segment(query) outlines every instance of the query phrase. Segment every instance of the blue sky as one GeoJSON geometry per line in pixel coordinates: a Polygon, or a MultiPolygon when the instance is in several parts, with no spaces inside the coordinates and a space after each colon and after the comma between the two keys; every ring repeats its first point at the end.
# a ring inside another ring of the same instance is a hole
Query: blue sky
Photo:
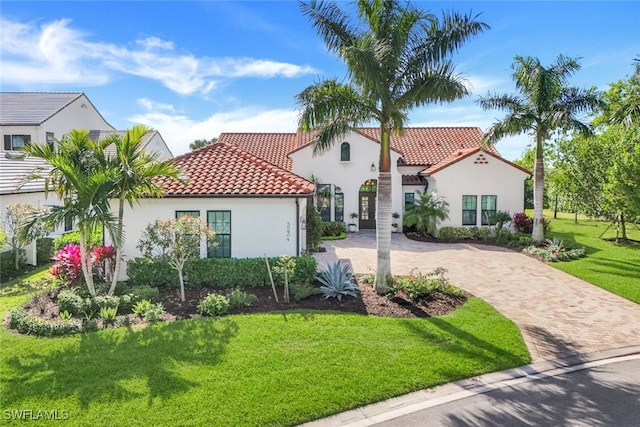
{"type": "MultiPolygon", "coordinates": [[[[42,1],[36,2],[3,0],[0,9],[0,90],[5,91],[83,91],[110,124],[122,130],[140,122],[159,130],[175,155],[185,153],[193,140],[214,137],[225,131],[267,132],[295,132],[298,116],[295,95],[322,77],[346,77],[345,65],[330,55],[295,1],[205,1],[201,2],[135,1],[42,1]]],[[[491,28],[465,45],[455,57],[458,72],[464,74],[471,85],[472,96],[449,104],[428,106],[411,112],[409,126],[478,126],[484,130],[502,115],[496,111],[483,112],[474,102],[480,94],[512,92],[511,65],[515,55],[534,55],[547,65],[560,54],[581,59],[582,68],[571,80],[572,86],[606,88],[611,83],[632,73],[633,58],[640,57],[640,2],[579,1],[472,1],[434,2],[416,1],[415,5],[438,14],[443,10],[478,13],[491,28]]],[[[520,157],[530,139],[524,136],[502,140],[496,145],[505,158],[513,160],[520,157]]]]}

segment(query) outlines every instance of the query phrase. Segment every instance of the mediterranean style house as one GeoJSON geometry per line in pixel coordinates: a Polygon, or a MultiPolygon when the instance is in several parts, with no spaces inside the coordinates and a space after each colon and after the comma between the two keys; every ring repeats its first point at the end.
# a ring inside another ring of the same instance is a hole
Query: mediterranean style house
{"type": "MultiPolygon", "coordinates": [[[[187,215],[203,218],[217,234],[218,246],[209,250],[202,244],[201,257],[252,257],[288,255],[300,255],[306,246],[306,211],[312,203],[318,208],[323,220],[351,222],[351,213],[358,214],[357,223],[360,229],[376,229],[376,196],[379,152],[378,128],[360,128],[344,136],[325,153],[314,155],[311,133],[222,133],[217,142],[173,159],[183,172],[184,182],[167,179],[159,180],[166,192],[163,198],[145,199],[125,212],[126,240],[123,249],[125,260],[140,256],[136,246],[146,225],[157,219],[177,218],[187,215]]],[[[401,217],[423,191],[435,191],[449,203],[449,219],[441,225],[462,226],[486,226],[488,215],[498,210],[520,212],[524,207],[524,181],[531,173],[502,158],[495,148],[481,147],[482,132],[479,128],[443,127],[439,128],[407,128],[401,136],[392,136],[392,178],[393,210],[401,217]]]]}
{"type": "MultiPolygon", "coordinates": [[[[482,130],[475,127],[417,127],[404,129],[403,135],[393,135],[391,139],[393,211],[399,214],[398,223],[402,225],[402,215],[419,197],[421,191],[435,192],[449,203],[449,218],[441,226],[487,226],[488,215],[498,210],[520,213],[524,208],[524,180],[532,173],[502,158],[494,147],[482,148],[482,130]]],[[[379,128],[359,128],[340,139],[325,153],[314,156],[310,133],[222,133],[217,142],[230,144],[275,164],[284,169],[311,180],[316,184],[315,204],[319,209],[323,220],[352,222],[352,213],[357,215],[356,223],[360,229],[376,229],[376,194],[379,152],[379,128]]]]}
{"type": "MultiPolygon", "coordinates": [[[[124,134],[124,131],[118,131],[105,120],[84,93],[79,92],[59,93],[41,92],[0,92],[0,133],[3,143],[0,147],[0,216],[4,214],[6,206],[19,202],[40,206],[52,205],[60,202],[51,195],[46,198],[44,179],[26,180],[25,178],[37,171],[41,174],[47,172],[48,166],[41,160],[27,156],[21,151],[22,147],[33,142],[48,143],[53,147],[56,141],[73,129],[90,129],[90,137],[98,141],[114,133],[124,134]]],[[[147,150],[157,152],[161,160],[173,157],[162,137],[156,130],[145,135],[144,145],[147,150]]],[[[54,232],[55,235],[71,229],[73,224],[68,224],[54,232]]],[[[28,263],[33,263],[32,249],[28,248],[27,257],[28,263]]]]}

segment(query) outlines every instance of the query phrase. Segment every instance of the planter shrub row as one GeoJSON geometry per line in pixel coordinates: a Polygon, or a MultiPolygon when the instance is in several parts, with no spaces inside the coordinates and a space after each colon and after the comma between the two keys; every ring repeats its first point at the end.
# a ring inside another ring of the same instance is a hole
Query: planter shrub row
{"type": "MultiPolygon", "coordinates": [[[[212,286],[222,288],[232,288],[238,286],[256,287],[261,286],[270,286],[269,275],[264,258],[204,258],[187,260],[184,270],[187,287],[196,288],[206,286],[212,286]]],[[[171,267],[167,261],[162,259],[137,258],[128,262],[128,274],[130,282],[135,285],[164,286],[175,287],[179,286],[178,275],[177,271],[171,267]]],[[[317,265],[314,257],[304,256],[306,257],[295,257],[296,267],[288,281],[301,284],[310,284],[315,280],[317,265]]],[[[284,281],[282,276],[272,270],[279,258],[269,258],[275,283],[280,283],[284,281]]]]}

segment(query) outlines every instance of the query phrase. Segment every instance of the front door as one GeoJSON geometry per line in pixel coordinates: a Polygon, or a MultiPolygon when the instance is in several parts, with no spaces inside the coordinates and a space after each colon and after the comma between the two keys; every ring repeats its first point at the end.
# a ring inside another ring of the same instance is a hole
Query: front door
{"type": "Polygon", "coordinates": [[[376,192],[360,192],[359,197],[360,201],[359,206],[359,229],[376,229],[376,192]]]}
{"type": "Polygon", "coordinates": [[[378,180],[372,179],[364,182],[359,189],[359,229],[376,229],[376,203],[377,181],[378,180]]]}

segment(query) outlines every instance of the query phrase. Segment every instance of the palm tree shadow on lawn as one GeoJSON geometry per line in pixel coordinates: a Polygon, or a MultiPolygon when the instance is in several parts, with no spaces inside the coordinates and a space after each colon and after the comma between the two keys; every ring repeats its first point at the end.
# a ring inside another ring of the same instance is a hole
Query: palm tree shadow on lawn
{"type": "Polygon", "coordinates": [[[30,358],[23,356],[10,357],[6,362],[12,374],[7,378],[3,398],[4,407],[11,408],[13,403],[32,397],[37,398],[66,397],[77,395],[80,407],[86,410],[93,401],[123,401],[148,396],[149,407],[157,398],[164,400],[175,394],[181,394],[201,384],[181,377],[174,368],[177,363],[212,365],[218,363],[228,343],[238,332],[238,325],[231,319],[202,319],[196,321],[168,322],[140,329],[117,329],[79,335],[77,344],[65,345],[62,350],[35,355],[30,358]],[[124,385],[128,380],[146,385],[147,390],[129,389],[124,385]]]}

